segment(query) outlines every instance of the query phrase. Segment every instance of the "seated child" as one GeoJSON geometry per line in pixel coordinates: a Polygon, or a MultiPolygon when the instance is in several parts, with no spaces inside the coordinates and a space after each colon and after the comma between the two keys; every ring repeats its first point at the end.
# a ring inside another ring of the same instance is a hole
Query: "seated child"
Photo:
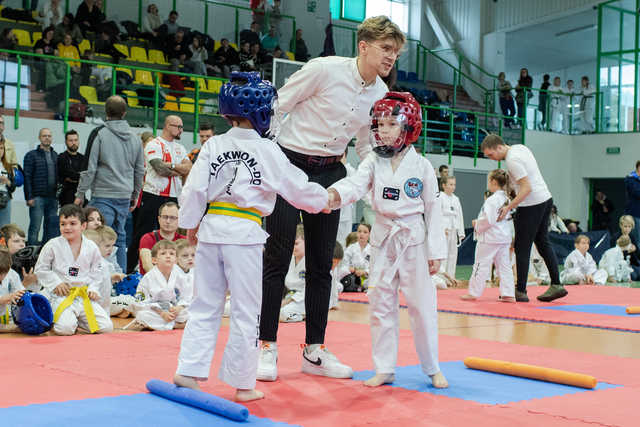
{"type": "Polygon", "coordinates": [[[358,235],[355,231],[348,234],[345,240],[345,244],[344,248],[348,248],[350,246],[354,243],[356,243],[358,239],[358,235]]]}
{"type": "Polygon", "coordinates": [[[533,243],[530,257],[529,272],[527,280],[527,286],[536,285],[546,285],[550,284],[550,275],[545,263],[541,256],[537,250],[537,247],[533,243]]]}
{"type": "Polygon", "coordinates": [[[617,283],[630,282],[634,273],[633,269],[630,265],[630,261],[624,254],[624,250],[628,248],[631,243],[631,241],[628,235],[621,235],[616,242],[616,246],[604,252],[599,264],[599,268],[607,271],[608,276],[607,281],[617,283]]]}
{"type": "Polygon", "coordinates": [[[42,249],[35,267],[35,272],[51,304],[54,315],[53,332],[58,335],[73,335],[78,327],[93,333],[105,333],[114,330],[109,315],[100,304],[101,297],[100,288],[102,281],[102,258],[97,245],[81,235],[86,227],[86,218],[81,207],[70,203],[61,208],[59,214],[61,236],[49,240],[42,249]]]}
{"type": "Polygon", "coordinates": [[[331,274],[332,280],[331,293],[330,297],[329,310],[338,310],[338,305],[339,293],[343,291],[343,286],[338,277],[339,275],[339,267],[344,256],[344,252],[342,246],[339,242],[336,242],[334,249],[331,274]]]}
{"type": "Polygon", "coordinates": [[[0,248],[0,332],[13,332],[17,330],[17,326],[13,322],[10,308],[11,304],[16,303],[26,291],[21,283],[18,275],[15,271],[11,269],[11,256],[8,249],[0,248]]]}
{"type": "Polygon", "coordinates": [[[193,297],[193,282],[188,279],[176,262],[176,246],[174,242],[162,239],[155,244],[151,251],[153,268],[143,276],[138,285],[136,295],[136,302],[133,306],[135,314],[135,319],[123,329],[135,331],[140,331],[145,329],[160,330],[183,329],[188,319],[188,308],[193,297]]]}
{"type": "Polygon", "coordinates": [[[344,252],[344,257],[340,271],[339,278],[344,286],[344,291],[349,292],[363,292],[368,286],[367,281],[369,274],[370,250],[369,239],[371,228],[370,224],[360,223],[356,231],[357,239],[357,244],[352,244],[348,246],[344,252]]]}
{"type": "Polygon", "coordinates": [[[195,264],[195,246],[190,243],[187,239],[179,239],[176,243],[177,262],[178,266],[182,269],[183,273],[187,275],[192,278],[193,276],[193,268],[195,264]]]}
{"type": "Polygon", "coordinates": [[[578,235],[575,240],[574,244],[576,249],[569,254],[565,260],[564,269],[560,274],[560,278],[561,284],[571,285],[578,284],[596,284],[603,285],[607,279],[607,271],[603,269],[598,269],[595,262],[592,257],[588,252],[590,240],[586,235],[578,235]]]}
{"type": "MultiPolygon", "coordinates": [[[[87,230],[94,230],[101,226],[105,226],[105,221],[104,217],[98,208],[90,206],[83,209],[87,218],[87,230]]],[[[122,269],[117,261],[117,255],[118,247],[114,246],[111,252],[111,254],[104,259],[112,265],[112,270],[117,273],[123,273],[122,269]]]]}
{"type": "Polygon", "coordinates": [[[285,278],[285,285],[287,293],[283,301],[280,313],[280,322],[300,322],[304,320],[305,316],[305,246],[304,233],[303,228],[299,226],[294,245],[293,252],[289,268],[285,278]]]}
{"type": "MultiPolygon", "coordinates": [[[[42,289],[38,282],[37,277],[34,273],[32,267],[27,271],[22,267],[13,268],[15,263],[15,259],[14,255],[21,250],[25,248],[26,244],[26,236],[24,231],[16,224],[7,224],[0,228],[0,237],[8,249],[12,259],[12,268],[18,275],[18,279],[21,279],[21,283],[24,288],[33,292],[38,292],[42,289]]],[[[34,254],[33,263],[37,259],[34,254]]]]}

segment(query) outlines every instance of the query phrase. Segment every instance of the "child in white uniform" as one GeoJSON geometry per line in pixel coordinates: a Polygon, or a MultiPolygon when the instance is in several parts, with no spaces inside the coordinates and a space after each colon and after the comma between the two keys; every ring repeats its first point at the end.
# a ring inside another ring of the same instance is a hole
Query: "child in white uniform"
{"type": "Polygon", "coordinates": [[[567,80],[566,86],[563,92],[564,95],[561,101],[563,109],[563,133],[575,133],[576,129],[577,121],[575,120],[578,115],[579,109],[573,105],[578,103],[577,91],[575,90],[573,80],[567,80]]]}
{"type": "Polygon", "coordinates": [[[338,275],[340,280],[350,274],[356,275],[354,276],[360,280],[361,291],[368,287],[368,280],[370,264],[370,254],[371,248],[369,242],[371,227],[369,224],[362,223],[358,225],[357,234],[357,242],[348,246],[344,252],[344,255],[338,275]]]}
{"type": "Polygon", "coordinates": [[[454,193],[456,186],[456,178],[453,176],[446,176],[441,178],[441,182],[444,192],[440,192],[439,200],[443,218],[443,224],[447,242],[447,256],[445,264],[445,271],[450,277],[455,278],[457,260],[458,248],[465,236],[464,227],[463,215],[459,199],[454,193]]]}
{"type": "Polygon", "coordinates": [[[553,81],[553,85],[548,88],[550,102],[549,107],[550,111],[549,112],[550,117],[549,124],[549,129],[554,132],[559,132],[562,130],[561,123],[561,119],[564,106],[562,105],[564,97],[562,94],[561,77],[555,77],[553,81]]]}
{"type": "Polygon", "coordinates": [[[330,208],[336,208],[359,199],[368,191],[373,190],[372,208],[377,213],[371,236],[371,256],[369,286],[370,317],[373,357],[376,375],[365,382],[366,386],[377,386],[393,382],[398,348],[398,291],[402,290],[408,304],[414,341],[423,372],[431,377],[432,385],[440,388],[447,387],[448,383],[440,371],[438,360],[438,336],[436,302],[436,291],[430,276],[438,271],[440,261],[446,257],[446,245],[441,210],[437,199],[438,191],[436,174],[428,160],[415,152],[410,145],[421,134],[421,108],[410,93],[388,92],[383,99],[376,102],[372,110],[372,134],[377,147],[360,164],[354,176],[342,179],[330,187],[330,208]]]}
{"type": "Polygon", "coordinates": [[[82,209],[76,205],[69,204],[60,209],[60,236],[49,240],[42,249],[34,270],[51,304],[54,315],[53,332],[58,335],[74,335],[78,326],[92,333],[104,333],[113,331],[113,325],[109,315],[100,304],[102,296],[100,290],[102,279],[102,257],[97,245],[81,235],[86,227],[86,218],[82,209]]]}
{"type": "Polygon", "coordinates": [[[486,281],[490,278],[492,265],[495,264],[500,281],[500,293],[499,300],[506,302],[515,302],[514,278],[510,258],[510,250],[512,239],[512,228],[510,224],[510,218],[498,221],[500,208],[508,204],[507,187],[509,178],[506,172],[500,168],[490,172],[488,176],[488,190],[493,193],[485,202],[477,219],[473,221],[474,230],[477,236],[477,241],[474,266],[469,283],[469,293],[461,296],[462,300],[474,300],[481,296],[484,290],[486,281]]]}
{"type": "Polygon", "coordinates": [[[595,108],[595,103],[596,89],[590,85],[588,76],[583,76],[581,80],[581,94],[580,103],[581,127],[583,133],[593,133],[595,130],[594,120],[595,108]]]}
{"type": "MultiPolygon", "coordinates": [[[[0,228],[0,239],[3,240],[12,258],[12,261],[15,265],[15,260],[14,255],[26,246],[26,236],[23,230],[15,224],[6,224],[0,228]]],[[[20,272],[18,266],[14,268],[12,264],[13,271],[17,274],[22,286],[27,290],[34,292],[41,292],[41,287],[33,271],[35,269],[32,266],[27,272],[23,266],[20,272]]],[[[8,277],[14,275],[9,272],[8,277]]]]}
{"type": "Polygon", "coordinates": [[[284,299],[282,307],[280,311],[280,322],[300,322],[304,320],[305,316],[305,274],[306,268],[304,254],[305,256],[305,248],[304,233],[303,229],[298,231],[294,245],[291,262],[287,273],[285,277],[285,286],[288,291],[284,299]]]}
{"type": "MultiPolygon", "coordinates": [[[[340,212],[340,220],[336,240],[342,245],[344,246],[347,235],[352,232],[352,228],[354,216],[354,211],[355,205],[351,204],[342,208],[340,212]]],[[[348,147],[345,151],[341,161],[344,165],[346,170],[347,176],[351,176],[355,173],[355,169],[347,161],[347,157],[348,147]]]]}
{"type": "Polygon", "coordinates": [[[156,243],[151,250],[154,267],[142,277],[138,285],[136,293],[136,303],[133,304],[135,319],[123,329],[138,331],[146,329],[159,330],[184,329],[189,316],[188,309],[193,297],[193,284],[187,277],[176,263],[176,246],[174,242],[163,239],[156,243]]]}
{"type": "MultiPolygon", "coordinates": [[[[537,250],[537,247],[533,243],[531,251],[529,268],[529,272],[527,280],[527,286],[534,285],[542,285],[544,284],[549,285],[550,283],[550,275],[545,263],[541,256],[537,250]]],[[[513,261],[515,264],[515,255],[513,261]]]]}
{"type": "Polygon", "coordinates": [[[338,309],[339,294],[343,291],[343,286],[339,278],[339,271],[341,263],[344,257],[344,252],[342,246],[339,242],[336,242],[334,249],[332,264],[331,275],[332,279],[332,283],[329,307],[330,310],[338,309]]]}
{"type": "Polygon", "coordinates": [[[227,288],[232,292],[229,337],[223,358],[219,376],[221,380],[236,388],[236,400],[243,401],[259,399],[265,395],[255,389],[259,352],[259,340],[258,331],[261,305],[263,248],[267,235],[261,227],[262,218],[272,213],[278,193],[297,208],[314,213],[321,211],[327,204],[327,191],[319,185],[308,182],[308,178],[302,171],[291,164],[278,146],[272,141],[262,137],[269,127],[272,99],[276,92],[269,83],[261,81],[257,73],[232,73],[231,81],[223,85],[219,97],[219,110],[234,126],[225,134],[213,136],[202,148],[180,197],[179,227],[188,229],[188,238],[194,240],[197,233],[195,276],[196,297],[190,309],[190,318],[183,336],[177,371],[173,381],[178,385],[198,389],[197,379],[208,378],[224,305],[227,288]]]}
{"type": "Polygon", "coordinates": [[[622,283],[631,281],[631,274],[633,271],[627,258],[626,260],[623,252],[631,243],[629,236],[623,235],[618,238],[616,242],[616,246],[604,252],[599,264],[599,268],[607,271],[608,278],[607,279],[608,282],[622,283]]]}
{"type": "Polygon", "coordinates": [[[588,252],[590,240],[586,235],[578,235],[575,240],[575,250],[570,253],[565,260],[564,269],[560,274],[560,278],[561,284],[565,284],[569,285],[576,284],[594,284],[603,285],[607,279],[607,271],[603,269],[598,269],[595,262],[592,257],[588,252]]]}
{"type": "Polygon", "coordinates": [[[0,332],[13,332],[17,330],[17,326],[14,324],[10,308],[11,304],[16,303],[26,291],[23,286],[17,273],[11,269],[11,256],[8,249],[0,248],[0,332]]]}

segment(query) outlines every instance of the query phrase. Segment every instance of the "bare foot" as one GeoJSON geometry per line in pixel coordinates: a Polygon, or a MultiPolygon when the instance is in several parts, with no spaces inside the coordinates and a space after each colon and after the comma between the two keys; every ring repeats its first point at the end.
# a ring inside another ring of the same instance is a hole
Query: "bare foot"
{"type": "Polygon", "coordinates": [[[264,398],[264,393],[258,390],[254,389],[237,389],[235,397],[235,401],[244,402],[250,401],[257,400],[264,398]]]}
{"type": "Polygon", "coordinates": [[[443,372],[439,372],[435,374],[430,376],[432,383],[432,385],[436,388],[448,388],[449,385],[446,379],[442,373],[443,372]]]}
{"type": "Polygon", "coordinates": [[[474,296],[469,294],[465,294],[459,297],[461,298],[459,299],[471,301],[475,301],[477,298],[474,296]]]}
{"type": "Polygon", "coordinates": [[[393,383],[395,379],[394,374],[376,374],[376,375],[365,381],[363,385],[370,387],[376,387],[380,386],[384,384],[388,384],[393,383]]]}
{"type": "Polygon", "coordinates": [[[173,381],[176,386],[188,388],[200,391],[201,389],[199,385],[194,377],[184,376],[175,373],[173,381]]]}
{"type": "Polygon", "coordinates": [[[186,322],[179,322],[181,323],[176,322],[174,325],[174,329],[184,329],[186,325],[186,322]]]}
{"type": "Polygon", "coordinates": [[[127,318],[131,315],[130,314],[127,310],[122,310],[118,315],[117,313],[116,317],[121,318],[127,318]]]}

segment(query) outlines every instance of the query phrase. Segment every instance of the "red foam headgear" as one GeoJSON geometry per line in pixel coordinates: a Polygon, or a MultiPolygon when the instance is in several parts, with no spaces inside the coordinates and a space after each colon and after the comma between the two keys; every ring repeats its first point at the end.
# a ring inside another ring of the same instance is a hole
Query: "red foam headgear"
{"type": "Polygon", "coordinates": [[[419,138],[422,128],[422,112],[420,104],[416,101],[412,94],[408,92],[395,92],[391,91],[386,93],[383,98],[375,102],[371,112],[372,120],[372,129],[377,127],[377,122],[376,117],[386,114],[398,115],[403,114],[406,118],[406,135],[405,140],[397,143],[396,146],[408,145],[414,142],[419,138]]]}

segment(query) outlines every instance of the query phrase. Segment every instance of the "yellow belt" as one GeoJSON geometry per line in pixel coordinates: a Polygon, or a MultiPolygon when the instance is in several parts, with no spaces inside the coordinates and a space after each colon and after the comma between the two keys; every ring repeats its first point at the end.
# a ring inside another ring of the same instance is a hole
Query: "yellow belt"
{"type": "Polygon", "coordinates": [[[54,315],[54,323],[57,322],[62,313],[73,303],[76,297],[81,297],[83,300],[84,308],[90,331],[92,333],[96,332],[99,328],[87,290],[88,286],[82,286],[80,287],[73,287],[68,295],[58,307],[54,315]]]}
{"type": "Polygon", "coordinates": [[[262,216],[261,212],[254,208],[242,208],[232,203],[222,202],[209,202],[207,213],[210,214],[215,214],[243,218],[251,220],[262,226],[262,216]]]}
{"type": "Polygon", "coordinates": [[[9,303],[6,307],[6,314],[4,314],[1,316],[0,317],[0,324],[2,324],[7,325],[11,323],[11,316],[9,307],[9,303]]]}

